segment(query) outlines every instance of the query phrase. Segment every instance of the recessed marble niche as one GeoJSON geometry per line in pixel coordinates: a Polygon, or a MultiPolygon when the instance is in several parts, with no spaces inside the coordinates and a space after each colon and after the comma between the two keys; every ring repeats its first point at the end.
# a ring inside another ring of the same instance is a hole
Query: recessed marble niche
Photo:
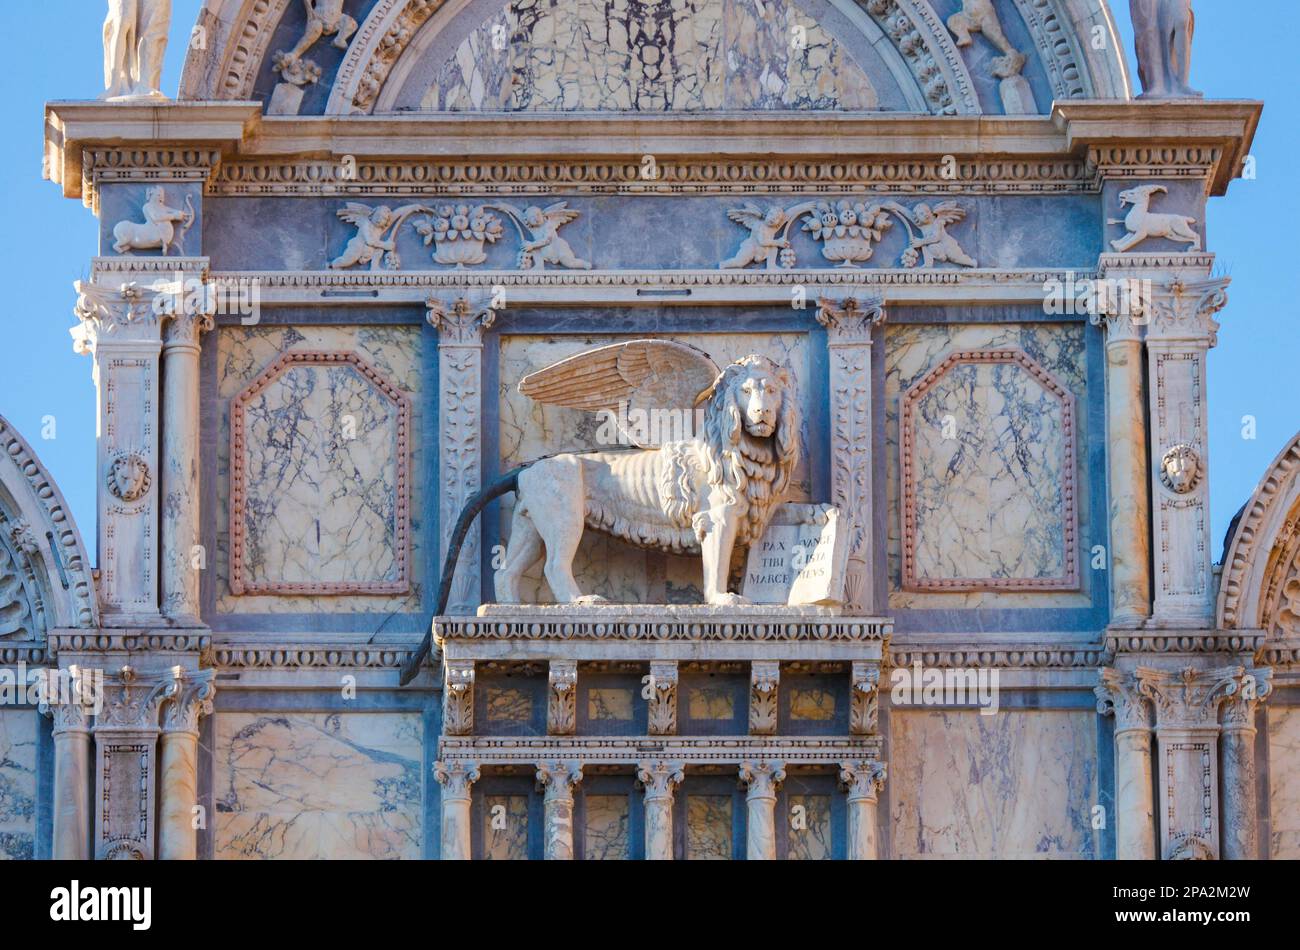
{"type": "Polygon", "coordinates": [[[746,0],[653,0],[649,4],[622,0],[516,0],[464,39],[422,95],[421,108],[432,111],[671,111],[779,109],[873,110],[878,96],[868,77],[842,45],[790,0],[769,0],[759,5],[746,0]]]}
{"type": "Polygon", "coordinates": [[[1270,799],[1270,856],[1276,859],[1300,859],[1300,707],[1294,706],[1268,705],[1268,726],[1269,758],[1268,780],[1270,799]]]}
{"type": "Polygon", "coordinates": [[[310,714],[304,713],[218,713],[215,718],[214,752],[215,856],[220,859],[419,859],[422,841],[422,726],[420,715],[401,713],[310,714]]]}
{"type": "Polygon", "coordinates": [[[1096,714],[1087,711],[1004,711],[988,717],[975,710],[895,710],[890,713],[891,747],[889,790],[893,849],[895,858],[977,858],[982,859],[1099,858],[1100,832],[1092,830],[1092,807],[1098,803],[1096,714]]]}
{"type": "Polygon", "coordinates": [[[35,855],[37,776],[36,772],[38,715],[34,710],[0,710],[0,860],[32,859],[35,855]]]}
{"type": "MultiPolygon", "coordinates": [[[[600,421],[595,414],[539,404],[516,391],[519,378],[588,348],[633,338],[628,336],[580,336],[502,335],[500,344],[499,397],[499,466],[500,472],[559,450],[583,450],[603,447],[598,440],[600,421]]],[[[593,531],[587,531],[574,561],[574,575],[585,593],[599,594],[616,603],[702,603],[700,559],[642,551],[593,531]]],[[[756,333],[752,334],[672,334],[665,337],[703,349],[720,367],[754,352],[773,359],[790,371],[800,397],[803,446],[810,445],[808,422],[817,398],[812,391],[811,353],[806,333],[756,333]]],[[[520,589],[525,602],[550,602],[552,598],[538,565],[525,574],[520,589]]],[[[792,501],[811,500],[806,447],[788,497],[792,501]]],[[[508,539],[515,496],[507,495],[501,501],[501,539],[508,539]]]]}
{"type": "Polygon", "coordinates": [[[901,324],[888,327],[885,354],[888,512],[888,553],[891,608],[1058,606],[1081,607],[1089,605],[1090,572],[1079,568],[1081,538],[1088,538],[1086,371],[1084,328],[1078,324],[901,324]],[[910,419],[910,472],[903,471],[902,415],[910,419]],[[904,560],[905,521],[912,533],[910,566],[904,560]],[[906,482],[911,482],[912,509],[905,510],[906,482]]]}
{"type": "Polygon", "coordinates": [[[244,402],[242,536],[235,559],[228,518],[217,523],[218,612],[378,612],[411,609],[420,602],[422,550],[418,531],[424,446],[412,436],[422,425],[420,330],[408,327],[223,327],[218,338],[218,385],[224,411],[217,443],[219,511],[235,509],[239,465],[232,465],[231,422],[235,400],[271,371],[275,377],[244,402]],[[311,353],[355,356],[357,361],[295,361],[311,353]]]}

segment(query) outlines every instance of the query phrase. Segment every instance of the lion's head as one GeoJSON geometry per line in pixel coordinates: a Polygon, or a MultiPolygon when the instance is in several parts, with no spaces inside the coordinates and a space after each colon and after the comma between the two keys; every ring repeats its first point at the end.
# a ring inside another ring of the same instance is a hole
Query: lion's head
{"type": "Polygon", "coordinates": [[[732,502],[743,502],[745,514],[736,539],[742,545],[761,537],[773,507],[782,500],[799,460],[799,421],[797,399],[789,372],[766,357],[751,355],[729,365],[697,401],[706,405],[702,436],[709,462],[708,481],[724,488],[732,502]]]}

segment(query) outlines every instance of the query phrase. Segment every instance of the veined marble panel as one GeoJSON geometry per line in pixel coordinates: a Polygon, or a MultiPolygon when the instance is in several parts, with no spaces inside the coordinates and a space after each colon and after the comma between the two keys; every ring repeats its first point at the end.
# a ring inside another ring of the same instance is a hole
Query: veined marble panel
{"type": "Polygon", "coordinates": [[[732,839],[734,798],[729,795],[689,795],[686,805],[686,860],[731,860],[733,853],[732,839]]]}
{"type": "Polygon", "coordinates": [[[1099,832],[1092,830],[1091,809],[1098,803],[1096,719],[1091,711],[1014,711],[984,717],[976,710],[892,711],[891,720],[889,795],[895,857],[1011,859],[1040,858],[1093,858],[1099,856],[1099,832]]]}
{"type": "Polygon", "coordinates": [[[1300,859],[1300,706],[1269,706],[1268,710],[1269,780],[1271,829],[1270,854],[1273,859],[1300,859]]]}
{"type": "Polygon", "coordinates": [[[778,814],[777,819],[786,821],[789,828],[787,854],[788,860],[830,860],[832,856],[831,797],[824,795],[812,795],[790,794],[787,799],[789,814],[784,816],[778,814]]]}
{"type": "Polygon", "coordinates": [[[38,713],[33,710],[0,710],[0,860],[29,860],[35,857],[37,778],[36,770],[38,713]]]}
{"type": "Polygon", "coordinates": [[[215,722],[214,793],[216,812],[215,857],[225,859],[416,859],[422,854],[422,724],[419,715],[397,713],[283,714],[218,713],[215,722]]]}
{"type": "MultiPolygon", "coordinates": [[[[360,377],[350,370],[329,370],[339,374],[336,389],[319,383],[298,394],[292,390],[311,381],[290,379],[272,393],[278,403],[251,404],[246,428],[254,438],[249,457],[249,486],[257,503],[256,530],[244,540],[245,578],[344,580],[349,577],[382,578],[393,575],[396,539],[392,537],[389,507],[394,497],[387,484],[394,461],[392,404],[382,401],[373,390],[361,391],[360,377]],[[351,414],[358,438],[338,443],[338,459],[329,454],[328,419],[351,414]],[[328,483],[316,479],[312,453],[326,452],[328,483]]],[[[222,403],[221,429],[218,434],[217,601],[218,612],[289,613],[409,611],[418,608],[424,576],[420,524],[424,446],[419,438],[408,439],[409,543],[409,593],[347,594],[322,598],[306,594],[232,594],[230,588],[230,412],[231,401],[284,353],[308,351],[354,352],[411,399],[409,433],[419,433],[422,419],[421,330],[408,327],[222,327],[218,339],[218,390],[222,403]]]]}
{"type": "Polygon", "coordinates": [[[483,860],[528,860],[528,822],[529,800],[527,796],[489,794],[484,797],[483,818],[483,860]]]}
{"type": "Polygon", "coordinates": [[[587,794],[584,799],[585,814],[584,841],[584,857],[588,860],[627,860],[629,856],[629,800],[627,795],[597,795],[587,794]]]}
{"type": "MultiPolygon", "coordinates": [[[[592,413],[542,405],[517,392],[517,382],[524,376],[581,351],[634,337],[628,336],[545,336],[520,334],[500,337],[499,446],[501,471],[557,451],[598,448],[599,417],[592,413]]],[[[700,603],[702,579],[699,559],[642,551],[593,531],[586,531],[574,561],[574,575],[585,593],[599,594],[616,603],[700,603]]],[[[766,356],[788,368],[800,395],[803,446],[809,446],[808,420],[817,399],[807,335],[800,333],[672,334],[668,338],[703,349],[720,367],[752,353],[766,356]]],[[[548,602],[552,599],[538,564],[526,572],[519,589],[526,602],[548,602]]],[[[787,498],[793,501],[810,500],[809,470],[806,449],[787,498]]],[[[508,539],[515,496],[507,495],[501,501],[501,539],[508,539]]]]}
{"type": "MultiPolygon", "coordinates": [[[[917,542],[922,565],[940,575],[1032,577],[1051,567],[1050,550],[1059,563],[1063,549],[1056,540],[1064,529],[1060,511],[1044,501],[1058,492],[1060,480],[1048,463],[1048,454],[1032,443],[1061,434],[1033,408],[1041,392],[1024,384],[1024,377],[957,367],[951,380],[938,382],[937,401],[926,410],[939,413],[935,425],[951,413],[960,438],[936,443],[918,483],[933,517],[917,542]],[[1002,471],[987,472],[984,465],[971,467],[970,458],[1006,462],[1002,471]],[[1023,443],[1024,451],[1007,454],[1008,445],[1023,443]],[[953,454],[948,467],[941,464],[949,448],[953,454]],[[1022,501],[1009,506],[1007,494],[1022,501]]],[[[887,327],[885,354],[889,596],[890,608],[1084,607],[1090,604],[1091,571],[1081,562],[1079,591],[1016,592],[996,589],[954,592],[902,590],[900,408],[902,395],[954,353],[997,349],[1022,351],[1074,396],[1076,538],[1088,538],[1090,518],[1086,472],[1087,418],[1086,352],[1083,326],[1075,324],[900,324],[887,327]]]]}
{"type": "Polygon", "coordinates": [[[745,0],[604,0],[516,0],[464,39],[422,96],[422,108],[433,111],[691,111],[707,109],[824,109],[869,110],[877,107],[877,94],[866,74],[839,43],[789,0],[752,4],[745,0]]]}

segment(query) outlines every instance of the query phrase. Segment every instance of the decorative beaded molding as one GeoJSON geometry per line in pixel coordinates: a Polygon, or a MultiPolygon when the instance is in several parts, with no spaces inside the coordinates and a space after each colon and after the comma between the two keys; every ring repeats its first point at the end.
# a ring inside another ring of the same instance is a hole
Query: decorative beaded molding
{"type": "Polygon", "coordinates": [[[224,670],[323,670],[346,669],[399,669],[414,650],[404,647],[382,647],[344,645],[332,646],[293,644],[260,644],[254,645],[221,644],[215,647],[212,652],[214,666],[224,670]]]}
{"type": "Polygon", "coordinates": [[[1265,632],[1257,630],[1196,632],[1192,633],[1172,631],[1164,633],[1113,630],[1106,633],[1105,642],[1107,652],[1113,654],[1126,653],[1195,654],[1256,654],[1265,643],[1265,632]]]}
{"type": "Polygon", "coordinates": [[[1021,350],[992,350],[954,351],[902,395],[899,414],[902,484],[902,584],[905,589],[950,592],[992,590],[1015,591],[1076,590],[1079,586],[1078,558],[1076,548],[1077,518],[1075,492],[1075,457],[1074,396],[1044,368],[1021,350]],[[991,363],[1018,364],[1061,403],[1063,438],[1062,479],[1065,573],[1059,577],[1037,578],[927,578],[918,576],[916,566],[916,497],[913,424],[914,409],[920,399],[954,366],[991,363]]]}
{"type": "Polygon", "coordinates": [[[1261,537],[1261,531],[1278,519],[1274,515],[1274,507],[1285,503],[1289,490],[1300,471],[1300,436],[1297,436],[1276,458],[1261,481],[1241,516],[1224,563],[1217,608],[1217,625],[1223,628],[1234,628],[1258,624],[1262,618],[1240,616],[1242,602],[1252,594],[1244,586],[1256,559],[1269,556],[1270,550],[1283,539],[1272,537],[1261,537]]]}
{"type": "Polygon", "coordinates": [[[877,641],[887,639],[892,633],[893,621],[879,618],[823,618],[788,620],[774,617],[747,619],[711,616],[697,620],[678,618],[663,620],[614,619],[607,621],[555,618],[547,618],[540,614],[531,618],[497,619],[470,617],[437,617],[434,622],[436,638],[443,640],[592,640],[763,642],[831,641],[877,641]]]}
{"type": "Polygon", "coordinates": [[[940,160],[899,159],[776,161],[766,158],[720,160],[665,157],[657,162],[658,178],[646,182],[640,163],[596,158],[579,161],[368,160],[346,167],[328,159],[248,159],[223,162],[209,180],[206,193],[217,196],[368,197],[432,197],[448,195],[495,196],[553,194],[703,195],[808,194],[830,193],[896,195],[1096,194],[1102,185],[1094,166],[1075,158],[985,158],[971,155],[957,162],[954,173],[940,160]]]}
{"type": "Polygon", "coordinates": [[[1136,179],[1205,179],[1208,188],[1223,157],[1222,147],[1205,145],[1155,146],[1144,147],[1125,145],[1090,147],[1088,154],[1088,165],[1095,169],[1098,184],[1107,179],[1131,180],[1136,179]]]}
{"type": "Polygon", "coordinates": [[[1095,669],[1110,662],[1110,656],[1106,648],[1096,644],[1000,644],[972,643],[956,645],[936,645],[908,644],[891,648],[882,666],[907,667],[919,661],[925,668],[1066,669],[1095,669]]]}
{"type": "Polygon", "coordinates": [[[293,351],[283,354],[232,400],[230,414],[230,570],[229,587],[234,594],[381,594],[406,593],[410,586],[410,505],[409,500],[410,398],[354,352],[293,351]],[[396,486],[394,535],[396,580],[365,582],[253,582],[244,580],[244,523],[248,491],[245,455],[246,443],[246,406],[288,367],[301,364],[318,365],[351,365],[397,407],[397,432],[395,450],[396,486]]]}
{"type": "Polygon", "coordinates": [[[160,148],[99,148],[83,150],[81,171],[83,204],[99,213],[99,187],[105,184],[120,183],[207,183],[221,160],[221,151],[214,149],[160,148]]]}
{"type": "Polygon", "coordinates": [[[837,764],[847,757],[878,757],[883,743],[878,737],[845,738],[835,737],[788,738],[733,736],[710,738],[683,738],[663,736],[607,737],[578,738],[566,737],[444,737],[440,741],[439,753],[442,760],[473,760],[483,764],[533,763],[543,758],[574,758],[585,764],[635,764],[649,757],[664,758],[689,764],[731,763],[753,758],[778,760],[791,764],[837,764]]]}
{"type": "Polygon", "coordinates": [[[0,484],[7,488],[20,509],[13,514],[26,517],[42,551],[48,548],[53,557],[52,588],[48,593],[56,608],[51,622],[90,628],[99,625],[99,612],[89,559],[79,531],[56,483],[28,443],[4,417],[0,415],[0,484]]]}
{"type": "Polygon", "coordinates": [[[30,667],[45,665],[49,658],[44,644],[23,643],[0,646],[0,666],[7,665],[23,664],[30,667]]]}
{"type": "Polygon", "coordinates": [[[211,635],[208,631],[169,632],[138,630],[108,630],[89,632],[70,630],[57,630],[50,633],[49,642],[51,656],[66,653],[123,652],[171,652],[200,653],[206,651],[211,645],[211,635]]]}
{"type": "Polygon", "coordinates": [[[1260,662],[1271,667],[1293,667],[1300,666],[1300,638],[1290,638],[1278,641],[1272,641],[1259,652],[1260,662]]]}

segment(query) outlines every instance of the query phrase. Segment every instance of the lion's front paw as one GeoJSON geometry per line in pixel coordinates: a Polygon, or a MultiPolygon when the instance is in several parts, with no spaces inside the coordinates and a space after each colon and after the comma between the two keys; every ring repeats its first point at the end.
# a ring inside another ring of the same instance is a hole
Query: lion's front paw
{"type": "Polygon", "coordinates": [[[721,606],[738,606],[751,604],[748,599],[738,594],[727,592],[721,594],[710,596],[709,601],[710,605],[721,606]]]}
{"type": "Polygon", "coordinates": [[[608,600],[604,596],[594,594],[581,596],[572,602],[575,604],[586,606],[607,604],[608,600]]]}

